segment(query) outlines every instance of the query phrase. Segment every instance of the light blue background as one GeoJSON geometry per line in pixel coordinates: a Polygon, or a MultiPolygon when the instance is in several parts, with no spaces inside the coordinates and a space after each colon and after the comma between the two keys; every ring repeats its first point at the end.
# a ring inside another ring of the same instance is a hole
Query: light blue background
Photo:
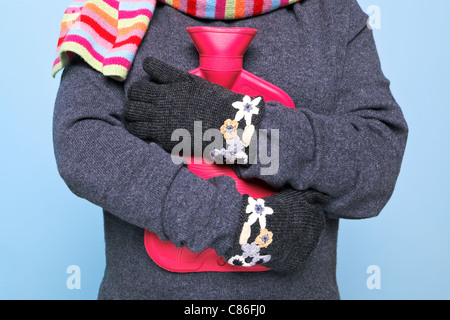
{"type": "MultiPolygon", "coordinates": [[[[381,28],[374,31],[384,72],[391,81],[393,93],[403,110],[409,125],[410,133],[402,169],[393,197],[378,218],[357,221],[342,220],[338,244],[338,282],[343,299],[450,299],[450,238],[448,229],[450,222],[449,210],[450,152],[450,26],[448,22],[450,11],[450,0],[421,1],[417,0],[359,0],[361,7],[365,10],[371,5],[377,5],[381,10],[381,28]],[[381,288],[370,290],[366,283],[369,276],[367,269],[371,264],[380,267],[381,288]]],[[[13,1],[0,0],[0,153],[0,299],[96,299],[105,264],[103,230],[101,210],[71,193],[60,178],[55,165],[52,143],[52,121],[53,105],[59,83],[60,73],[55,80],[50,75],[62,15],[70,0],[13,1]],[[68,290],[66,268],[71,265],[78,265],[81,269],[81,289],[68,290]]]]}

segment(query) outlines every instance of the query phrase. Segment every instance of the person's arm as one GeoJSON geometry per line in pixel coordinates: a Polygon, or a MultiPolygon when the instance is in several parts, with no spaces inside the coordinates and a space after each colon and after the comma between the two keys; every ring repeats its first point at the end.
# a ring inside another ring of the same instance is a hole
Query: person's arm
{"type": "Polygon", "coordinates": [[[56,101],[54,117],[54,145],[57,164],[60,174],[73,193],[101,207],[122,220],[155,233],[162,239],[171,241],[178,247],[185,246],[196,253],[212,247],[221,256],[226,257],[230,263],[242,262],[251,255],[252,263],[264,263],[274,271],[289,272],[298,268],[316,246],[324,226],[323,201],[321,195],[314,192],[305,193],[290,189],[262,199],[251,199],[238,193],[233,179],[225,176],[205,180],[188,171],[184,165],[174,165],[170,154],[154,143],[147,143],[129,133],[123,126],[123,107],[125,100],[123,85],[102,75],[77,58],[65,69],[56,101]],[[277,239],[272,245],[265,236],[272,233],[277,239]],[[242,245],[252,246],[252,250],[240,249],[242,245]]]}
{"type": "Polygon", "coordinates": [[[348,31],[347,45],[340,84],[337,90],[334,113],[323,114],[305,108],[291,109],[283,107],[266,107],[266,115],[261,124],[261,129],[269,129],[269,147],[271,135],[270,129],[279,129],[279,168],[275,174],[261,175],[261,169],[267,166],[258,163],[247,167],[238,166],[241,178],[260,178],[275,186],[280,187],[287,184],[297,189],[315,189],[330,196],[331,200],[327,208],[328,216],[340,218],[366,218],[378,215],[391,196],[399,173],[407,138],[408,129],[401,110],[390,92],[389,83],[382,72],[372,32],[366,25],[366,17],[359,8],[351,16],[352,21],[348,31]]]}
{"type": "Polygon", "coordinates": [[[144,142],[130,134],[124,127],[122,122],[125,97],[123,84],[102,75],[77,58],[64,71],[55,104],[54,119],[54,148],[58,169],[63,179],[73,193],[97,205],[129,223],[146,229],[157,234],[161,239],[188,246],[192,250],[201,251],[208,247],[215,247],[219,251],[226,250],[233,245],[230,231],[238,227],[241,204],[241,195],[236,192],[233,179],[226,177],[217,180],[204,180],[188,171],[185,166],[174,164],[169,154],[155,144],[144,142]],[[214,207],[220,208],[221,215],[212,214],[214,207]]]}

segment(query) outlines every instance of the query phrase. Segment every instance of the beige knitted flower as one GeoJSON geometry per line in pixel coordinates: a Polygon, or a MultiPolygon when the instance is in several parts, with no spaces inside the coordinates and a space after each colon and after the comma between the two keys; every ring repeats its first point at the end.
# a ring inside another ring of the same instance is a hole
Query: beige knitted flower
{"type": "Polygon", "coordinates": [[[265,248],[271,244],[273,240],[273,233],[269,231],[266,229],[262,229],[261,231],[260,229],[260,234],[256,237],[255,242],[260,248],[265,248]]]}
{"type": "Polygon", "coordinates": [[[243,227],[240,235],[239,244],[242,245],[246,244],[247,243],[249,238],[251,234],[251,228],[250,226],[246,221],[243,225],[243,227]]]}
{"type": "Polygon", "coordinates": [[[251,141],[253,135],[255,131],[255,126],[253,125],[249,125],[247,126],[246,126],[242,135],[242,141],[245,147],[248,147],[251,141]]]}
{"type": "Polygon", "coordinates": [[[235,137],[237,134],[237,129],[239,124],[237,121],[229,119],[227,119],[222,126],[221,125],[220,131],[224,136],[225,140],[231,139],[235,137]]]}

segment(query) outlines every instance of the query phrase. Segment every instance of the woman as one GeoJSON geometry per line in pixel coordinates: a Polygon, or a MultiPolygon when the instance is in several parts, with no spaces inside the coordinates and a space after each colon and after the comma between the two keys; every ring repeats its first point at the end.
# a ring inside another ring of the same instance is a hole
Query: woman
{"type": "MultiPolygon", "coordinates": [[[[407,137],[407,126],[400,109],[390,92],[389,82],[382,73],[371,30],[366,27],[367,18],[355,0],[304,0],[288,5],[270,8],[269,12],[240,19],[203,19],[181,11],[182,6],[189,13],[189,3],[176,8],[164,3],[157,3],[149,26],[123,82],[95,70],[89,60],[75,56],[65,69],[56,101],[54,123],[55,152],[60,174],[74,193],[103,208],[105,229],[106,267],[98,299],[340,299],[336,279],[336,245],[339,219],[359,219],[377,216],[391,196],[399,172],[407,137]],[[191,173],[181,164],[174,164],[170,156],[170,133],[177,128],[192,128],[192,121],[202,121],[209,128],[219,129],[220,122],[234,116],[233,103],[243,101],[243,96],[189,76],[187,71],[198,67],[198,55],[185,31],[188,26],[247,27],[258,29],[258,34],[245,55],[244,69],[278,86],[290,95],[296,108],[291,109],[254,99],[254,106],[259,110],[249,119],[258,129],[279,130],[279,169],[275,174],[261,175],[262,164],[237,165],[236,170],[243,179],[259,178],[284,191],[263,199],[267,214],[256,216],[248,208],[259,200],[240,195],[235,189],[233,179],[226,177],[204,180],[191,173]],[[209,272],[175,273],[160,268],[148,256],[143,245],[144,229],[156,233],[159,237],[196,252],[212,248],[230,263],[236,263],[248,248],[254,248],[251,263],[269,267],[272,271],[256,272],[209,272]],[[256,247],[248,235],[259,229],[273,231],[273,244],[256,247]],[[206,112],[213,102],[218,104],[217,112],[206,112]]],[[[262,2],[255,1],[255,6],[267,8],[262,2]]]]}

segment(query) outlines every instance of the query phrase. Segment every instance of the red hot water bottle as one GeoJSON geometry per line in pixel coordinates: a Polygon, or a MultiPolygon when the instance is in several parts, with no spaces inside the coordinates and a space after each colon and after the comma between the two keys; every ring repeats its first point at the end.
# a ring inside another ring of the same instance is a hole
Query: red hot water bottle
{"type": "MultiPolygon", "coordinates": [[[[276,101],[282,103],[285,107],[295,108],[292,99],[283,90],[272,84],[243,69],[243,57],[258,31],[251,28],[201,27],[188,27],[187,30],[199,54],[199,67],[189,72],[223,86],[234,92],[250,96],[262,96],[265,101],[276,101]]],[[[146,230],[144,238],[146,251],[155,263],[166,270],[179,273],[196,272],[246,272],[265,271],[270,270],[262,265],[257,265],[250,267],[236,266],[229,264],[212,249],[207,249],[199,253],[192,252],[186,247],[179,248],[169,241],[165,242],[159,239],[157,235],[146,230]]],[[[278,192],[261,181],[246,181],[239,179],[231,167],[224,165],[209,164],[198,160],[188,163],[188,170],[205,179],[225,175],[234,179],[237,191],[242,194],[247,194],[254,198],[266,197],[278,192]]]]}

